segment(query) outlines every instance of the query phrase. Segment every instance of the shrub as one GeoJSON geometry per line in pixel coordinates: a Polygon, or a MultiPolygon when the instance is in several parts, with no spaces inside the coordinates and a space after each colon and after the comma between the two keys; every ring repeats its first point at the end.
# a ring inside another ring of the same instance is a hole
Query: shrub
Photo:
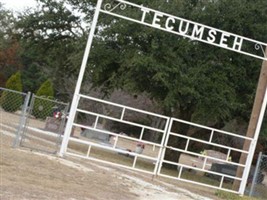
{"type": "Polygon", "coordinates": [[[54,92],[52,83],[49,79],[45,81],[40,87],[37,91],[36,94],[38,96],[40,96],[52,98],[54,97],[54,92]]]}
{"type": "Polygon", "coordinates": [[[32,114],[37,118],[44,119],[52,114],[52,111],[54,104],[50,99],[53,99],[54,95],[53,85],[52,84],[50,80],[47,80],[41,85],[36,94],[36,95],[33,108],[33,112],[32,114]]]}
{"type": "MultiPolygon", "coordinates": [[[[4,91],[1,96],[0,102],[1,106],[5,111],[10,112],[14,112],[20,109],[23,103],[23,97],[20,93],[16,93],[11,91],[4,91]]],[[[12,90],[19,91],[17,92],[22,92],[21,74],[22,73],[18,72],[17,73],[13,75],[7,80],[6,84],[6,88],[12,90]]]]}

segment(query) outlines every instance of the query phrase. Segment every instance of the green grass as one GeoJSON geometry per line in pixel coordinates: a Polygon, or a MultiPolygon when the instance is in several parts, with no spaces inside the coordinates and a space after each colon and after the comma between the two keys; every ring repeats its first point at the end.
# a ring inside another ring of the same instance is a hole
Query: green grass
{"type": "MultiPolygon", "coordinates": [[[[183,170],[181,176],[182,180],[183,179],[194,181],[199,183],[203,183],[208,185],[215,186],[219,187],[220,183],[217,179],[209,177],[201,173],[203,175],[198,174],[196,171],[192,170],[191,172],[187,170],[183,170]]],[[[176,169],[171,169],[164,167],[161,169],[161,173],[167,175],[177,178],[178,178],[178,170],[176,169]]],[[[232,183],[228,182],[224,182],[223,184],[223,188],[228,189],[232,189],[232,183]]]]}
{"type": "Polygon", "coordinates": [[[214,194],[218,197],[222,199],[231,200],[257,200],[257,198],[250,197],[246,196],[240,196],[236,194],[231,193],[223,191],[219,191],[219,190],[214,194]]]}
{"type": "MultiPolygon", "coordinates": [[[[90,157],[93,158],[107,161],[109,162],[118,164],[130,167],[133,166],[134,158],[130,156],[127,156],[127,152],[126,154],[119,154],[118,152],[101,148],[99,147],[93,147],[92,145],[90,153],[90,157]]],[[[152,161],[142,158],[138,157],[136,163],[135,168],[140,169],[151,172],[153,172],[155,166],[152,161]]],[[[70,149],[75,151],[75,153],[79,153],[80,155],[87,156],[88,146],[87,144],[81,144],[76,142],[70,141],[68,146],[70,149]]]]}

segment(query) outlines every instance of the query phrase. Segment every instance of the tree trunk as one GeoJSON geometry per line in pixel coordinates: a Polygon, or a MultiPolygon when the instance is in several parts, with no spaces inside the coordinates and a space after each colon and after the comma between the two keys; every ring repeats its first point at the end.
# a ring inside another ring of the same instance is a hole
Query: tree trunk
{"type": "MultiPolygon", "coordinates": [[[[246,136],[252,138],[254,138],[255,132],[259,117],[262,104],[264,97],[267,84],[267,62],[263,61],[262,65],[259,79],[255,98],[253,107],[249,124],[246,136]]],[[[243,153],[242,152],[239,162],[239,164],[245,164],[247,159],[247,154],[243,153]]],[[[243,145],[243,149],[244,151],[248,151],[250,146],[250,141],[246,140],[243,145]]],[[[243,173],[243,169],[242,167],[238,167],[237,171],[236,176],[237,177],[241,178],[243,173]]],[[[240,182],[238,181],[234,181],[233,188],[234,190],[238,190],[240,186],[240,182]]],[[[265,54],[267,54],[267,47],[265,50],[265,54]]]]}

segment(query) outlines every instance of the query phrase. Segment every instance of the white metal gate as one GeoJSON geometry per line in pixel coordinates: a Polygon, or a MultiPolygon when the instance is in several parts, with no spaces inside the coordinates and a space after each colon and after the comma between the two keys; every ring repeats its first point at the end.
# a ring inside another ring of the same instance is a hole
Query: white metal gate
{"type": "Polygon", "coordinates": [[[178,180],[236,193],[240,192],[233,189],[233,183],[236,179],[240,184],[247,184],[243,177],[235,177],[237,167],[242,167],[243,171],[249,170],[245,164],[239,164],[239,157],[243,154],[249,155],[249,151],[244,151],[242,148],[245,141],[252,143],[254,139],[240,135],[177,119],[137,109],[84,95],[79,95],[79,99],[74,122],[65,155],[75,156],[133,170],[178,180]],[[166,154],[176,156],[178,158],[176,162],[168,158],[166,154]],[[172,146],[172,142],[178,139],[179,146],[172,146]],[[180,131],[179,127],[185,127],[184,131],[180,131]]]}
{"type": "MultiPolygon", "coordinates": [[[[136,167],[137,162],[139,158],[150,160],[152,166],[150,173],[155,173],[159,169],[158,174],[164,175],[162,171],[162,164],[169,162],[164,159],[164,155],[160,152],[170,150],[175,152],[186,153],[192,156],[203,158],[204,162],[201,167],[190,166],[183,164],[168,163],[179,166],[178,174],[176,178],[180,180],[185,180],[183,177],[183,169],[187,168],[217,176],[219,176],[219,183],[216,188],[224,189],[230,191],[229,186],[224,187],[225,178],[241,180],[241,185],[238,193],[243,195],[251,163],[256,145],[257,133],[253,139],[243,137],[238,135],[217,130],[174,119],[172,119],[169,128],[168,137],[164,147],[163,143],[166,132],[165,131],[168,125],[169,118],[146,112],[114,104],[113,105],[118,107],[121,111],[119,117],[111,117],[107,115],[95,113],[90,110],[79,107],[79,102],[81,98],[91,100],[92,98],[80,94],[80,90],[96,27],[98,18],[100,12],[150,27],[188,38],[226,49],[232,51],[264,60],[267,60],[266,56],[263,49],[267,44],[259,41],[254,40],[191,21],[139,5],[122,0],[98,0],[95,13],[87,43],[73,98],[69,117],[60,151],[60,155],[69,154],[92,159],[102,160],[103,159],[92,158],[92,148],[99,148],[107,150],[109,152],[117,152],[126,155],[132,159],[133,157],[133,163],[127,166],[127,164],[116,164],[133,169],[147,171],[143,169],[136,167]],[[143,141],[142,136],[137,139],[104,130],[98,130],[98,121],[101,117],[102,120],[111,120],[127,124],[141,128],[140,136],[147,131],[154,131],[162,134],[160,142],[143,141]],[[106,146],[90,141],[78,139],[74,137],[70,137],[71,134],[75,135],[74,127],[103,132],[105,134],[115,138],[114,143],[110,146],[106,146]],[[160,118],[166,120],[163,129],[125,120],[124,113],[129,110],[160,118]],[[244,171],[242,179],[227,175],[215,172],[210,172],[207,168],[207,164],[211,159],[219,163],[224,163],[243,167],[244,171]],[[193,126],[206,129],[210,132],[207,141],[185,136],[179,132],[172,130],[174,122],[184,123],[193,126]],[[117,145],[119,139],[124,139],[133,142],[140,142],[145,144],[151,146],[153,151],[157,149],[158,153],[153,156],[138,154],[130,149],[126,149],[117,145]],[[200,143],[209,146],[206,148],[221,148],[223,152],[227,155],[225,159],[218,159],[211,156],[201,155],[198,152],[190,151],[189,146],[192,141],[200,143]],[[214,134],[222,134],[228,137],[237,138],[236,140],[246,140],[250,142],[250,146],[249,151],[245,151],[222,144],[214,142],[214,134]],[[236,162],[229,161],[230,155],[234,152],[243,153],[247,155],[247,160],[245,165],[240,165],[236,162]],[[178,137],[185,140],[185,147],[181,149],[167,145],[171,138],[177,139],[178,137]],[[84,125],[77,122],[85,115],[91,115],[95,117],[94,121],[95,125],[84,125]],[[128,8],[134,9],[138,14],[133,18],[122,11],[128,8]],[[192,31],[185,31],[178,28],[183,26],[184,23],[191,27],[192,31]],[[160,22],[163,18],[167,21],[164,23],[160,22]],[[250,49],[244,48],[247,43],[250,49]]],[[[259,120],[256,132],[258,133],[262,120],[259,120]]],[[[262,110],[265,110],[266,101],[262,106],[262,110]]],[[[209,185],[205,183],[199,183],[197,184],[209,185]]],[[[105,155],[110,158],[110,154],[105,155]]],[[[170,178],[171,176],[164,174],[170,178]]],[[[196,182],[191,180],[190,182],[196,182]]]]}
{"type": "Polygon", "coordinates": [[[99,99],[83,95],[79,95],[79,101],[75,119],[73,123],[72,133],[65,154],[103,162],[126,168],[148,173],[156,175],[158,169],[160,158],[161,156],[169,122],[169,118],[164,116],[117,104],[99,99]]]}
{"type": "Polygon", "coordinates": [[[163,156],[161,158],[158,175],[200,185],[236,193],[240,192],[233,189],[233,183],[236,179],[240,184],[243,179],[236,176],[237,167],[241,166],[244,172],[246,165],[239,164],[239,158],[242,153],[248,156],[249,152],[243,150],[243,144],[246,140],[251,143],[254,139],[224,131],[177,119],[171,117],[170,124],[164,146],[163,156]],[[165,157],[166,152],[173,154],[171,155],[180,154],[179,159],[175,162],[165,157]],[[173,166],[178,170],[175,173],[171,170],[164,168],[164,163],[173,166]],[[179,140],[179,147],[170,145],[173,140],[179,140]]]}

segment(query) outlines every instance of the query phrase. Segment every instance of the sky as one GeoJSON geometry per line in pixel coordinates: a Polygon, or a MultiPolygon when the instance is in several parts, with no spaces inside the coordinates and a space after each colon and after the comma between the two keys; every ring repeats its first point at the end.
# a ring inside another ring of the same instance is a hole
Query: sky
{"type": "Polygon", "coordinates": [[[1,3],[5,4],[5,8],[10,9],[12,9],[14,11],[21,11],[25,8],[30,7],[34,7],[36,5],[36,1],[34,0],[0,0],[1,3]]]}

